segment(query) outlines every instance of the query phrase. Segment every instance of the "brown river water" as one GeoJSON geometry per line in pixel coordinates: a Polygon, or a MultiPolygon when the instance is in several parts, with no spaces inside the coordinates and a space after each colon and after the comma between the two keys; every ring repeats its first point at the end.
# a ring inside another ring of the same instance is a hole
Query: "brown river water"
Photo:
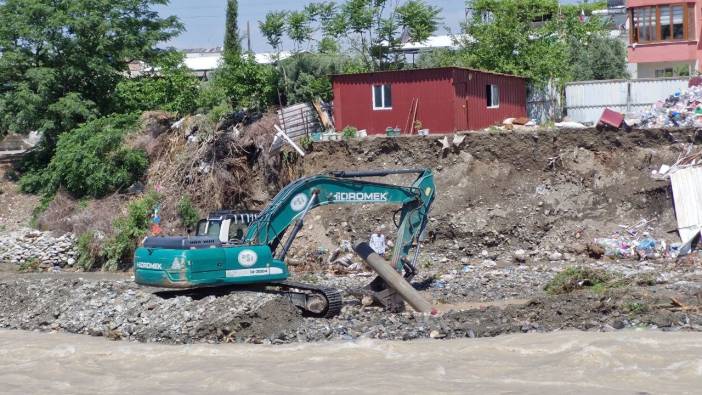
{"type": "Polygon", "coordinates": [[[391,342],[370,340],[342,343],[328,343],[273,346],[225,344],[176,346],[115,342],[86,336],[15,331],[0,331],[0,393],[7,394],[185,394],[208,393],[383,393],[560,394],[702,394],[702,333],[667,333],[652,331],[630,331],[609,333],[563,332],[544,334],[504,336],[495,338],[441,341],[391,342]]]}

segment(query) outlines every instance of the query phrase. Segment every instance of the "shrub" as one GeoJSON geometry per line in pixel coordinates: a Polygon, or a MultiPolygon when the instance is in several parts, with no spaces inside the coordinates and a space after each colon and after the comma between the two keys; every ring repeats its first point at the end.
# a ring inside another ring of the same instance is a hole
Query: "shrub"
{"type": "Polygon", "coordinates": [[[268,105],[276,101],[276,91],[275,87],[276,77],[274,70],[271,66],[258,64],[252,56],[242,57],[238,54],[225,54],[224,64],[214,73],[211,83],[215,98],[219,95],[223,95],[229,103],[233,109],[252,109],[265,110],[268,105]]]}
{"type": "Polygon", "coordinates": [[[342,137],[345,139],[351,139],[356,137],[357,135],[357,128],[350,126],[346,126],[342,131],[342,137]]]}
{"type": "Polygon", "coordinates": [[[38,271],[40,266],[40,262],[38,258],[36,257],[32,257],[27,260],[18,266],[18,271],[21,272],[25,273],[38,271]]]}
{"type": "Polygon", "coordinates": [[[36,228],[38,224],[38,220],[41,215],[46,211],[53,200],[55,196],[54,194],[47,194],[42,197],[40,201],[38,206],[33,209],[32,214],[30,221],[30,226],[36,228]]]}
{"type": "Polygon", "coordinates": [[[105,260],[104,252],[100,240],[93,231],[87,231],[80,235],[77,240],[76,247],[78,252],[77,263],[77,267],[78,267],[85,271],[89,271],[95,268],[101,267],[105,260]]]}
{"type": "Polygon", "coordinates": [[[76,197],[88,196],[97,198],[130,185],[141,178],[149,164],[144,151],[131,149],[122,145],[123,137],[137,124],[138,116],[134,114],[127,115],[115,115],[98,119],[82,125],[78,128],[60,135],[55,154],[46,168],[31,171],[21,178],[20,185],[24,192],[54,194],[61,186],[76,197]]]}
{"type": "Polygon", "coordinates": [[[138,112],[153,110],[163,110],[177,113],[183,115],[193,112],[197,108],[199,97],[199,81],[183,63],[183,55],[176,52],[168,52],[155,64],[159,71],[158,75],[149,75],[131,79],[125,79],[117,85],[114,96],[116,109],[121,113],[138,112]]]}
{"type": "Polygon", "coordinates": [[[152,191],[141,198],[134,201],[129,204],[127,210],[128,212],[126,216],[118,219],[114,222],[115,235],[106,242],[104,249],[106,262],[103,269],[111,271],[126,268],[126,264],[131,263],[133,252],[143,238],[147,235],[150,223],[151,215],[154,208],[158,203],[160,199],[160,195],[152,191]]]}
{"type": "Polygon", "coordinates": [[[177,207],[177,211],[182,223],[183,227],[189,230],[194,229],[200,219],[197,210],[193,206],[190,198],[186,196],[182,196],[179,202],[177,207]]]}
{"type": "Polygon", "coordinates": [[[618,280],[615,276],[607,271],[583,267],[570,267],[559,273],[550,281],[545,286],[545,291],[550,294],[563,294],[572,292],[579,289],[590,288],[595,292],[599,293],[614,285],[613,281],[618,280]]]}

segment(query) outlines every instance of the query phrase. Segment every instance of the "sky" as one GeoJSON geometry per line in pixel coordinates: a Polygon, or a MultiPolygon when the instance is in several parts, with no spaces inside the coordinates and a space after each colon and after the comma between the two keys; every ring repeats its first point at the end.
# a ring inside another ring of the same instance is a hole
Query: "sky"
{"type": "MultiPolygon", "coordinates": [[[[185,25],[186,31],[167,44],[179,49],[192,48],[209,48],[221,46],[223,41],[226,4],[227,0],[171,0],[169,5],[156,7],[162,16],[176,15],[185,25]]],[[[243,37],[246,30],[246,23],[250,21],[251,31],[252,50],[256,52],[269,52],[273,50],[267,45],[258,28],[258,21],[263,20],[267,12],[277,10],[294,10],[303,8],[309,1],[303,0],[239,0],[239,27],[243,37]]],[[[446,34],[447,28],[454,32],[458,32],[460,23],[464,18],[464,0],[427,0],[427,3],[442,8],[442,26],[436,34],[446,34]]],[[[562,3],[576,3],[576,0],[566,0],[562,3]]],[[[289,49],[291,46],[289,42],[285,42],[284,47],[289,49]]]]}

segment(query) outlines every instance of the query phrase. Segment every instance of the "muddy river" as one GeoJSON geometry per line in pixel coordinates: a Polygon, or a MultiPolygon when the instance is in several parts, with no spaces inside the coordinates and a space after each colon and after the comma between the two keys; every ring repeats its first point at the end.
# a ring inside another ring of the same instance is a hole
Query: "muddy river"
{"type": "Polygon", "coordinates": [[[100,393],[141,394],[167,393],[178,394],[237,392],[245,393],[457,393],[548,394],[583,393],[614,394],[659,394],[680,393],[699,394],[702,389],[702,333],[627,332],[605,333],[570,332],[445,341],[387,342],[367,340],[356,342],[269,346],[243,345],[207,345],[171,346],[117,342],[77,335],[36,333],[17,331],[0,331],[0,392],[19,394],[57,393],[88,394],[100,393]]]}

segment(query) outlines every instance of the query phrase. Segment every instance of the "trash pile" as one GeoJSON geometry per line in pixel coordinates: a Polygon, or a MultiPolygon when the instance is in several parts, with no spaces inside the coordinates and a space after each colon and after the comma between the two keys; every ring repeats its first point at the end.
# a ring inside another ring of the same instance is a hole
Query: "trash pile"
{"type": "Polygon", "coordinates": [[[664,100],[660,100],[653,104],[650,109],[644,111],[639,114],[639,126],[643,128],[686,127],[702,127],[702,86],[691,86],[685,91],[678,91],[664,100]]]}
{"type": "Polygon", "coordinates": [[[626,225],[618,225],[622,230],[616,232],[608,238],[598,238],[594,239],[594,243],[588,247],[590,254],[598,258],[602,256],[618,259],[637,259],[642,260],[664,258],[676,258],[680,253],[680,243],[674,244],[669,244],[666,240],[653,238],[650,233],[652,220],[643,219],[635,224],[630,226],[626,225]]]}

